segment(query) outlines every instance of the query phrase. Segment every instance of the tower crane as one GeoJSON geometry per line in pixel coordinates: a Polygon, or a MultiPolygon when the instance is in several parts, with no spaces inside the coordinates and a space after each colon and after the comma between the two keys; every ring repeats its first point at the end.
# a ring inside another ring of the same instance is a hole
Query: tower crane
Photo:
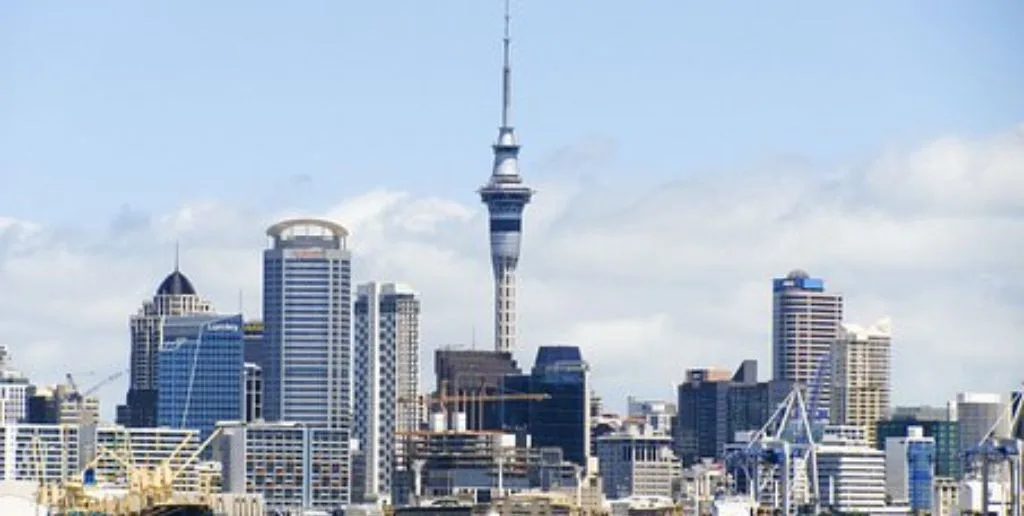
{"type": "Polygon", "coordinates": [[[87,397],[93,394],[105,385],[118,379],[129,372],[131,369],[123,369],[108,376],[84,391],[81,390],[74,379],[72,373],[66,373],[66,379],[69,385],[72,389],[77,403],[76,408],[78,413],[79,423],[83,425],[91,424],[92,414],[86,414],[84,410],[84,404],[87,397]]]}

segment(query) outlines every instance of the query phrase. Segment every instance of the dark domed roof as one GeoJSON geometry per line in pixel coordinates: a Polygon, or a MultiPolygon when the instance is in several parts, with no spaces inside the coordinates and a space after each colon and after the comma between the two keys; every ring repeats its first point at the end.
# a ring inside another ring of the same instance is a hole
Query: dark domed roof
{"type": "Polygon", "coordinates": [[[186,276],[179,271],[175,270],[165,278],[158,288],[156,295],[197,295],[193,286],[186,276]]]}

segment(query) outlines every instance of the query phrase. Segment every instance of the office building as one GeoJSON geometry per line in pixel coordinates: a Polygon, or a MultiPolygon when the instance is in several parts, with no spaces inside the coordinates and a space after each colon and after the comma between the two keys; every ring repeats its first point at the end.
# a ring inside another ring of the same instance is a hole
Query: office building
{"type": "Polygon", "coordinates": [[[269,421],[297,422],[349,430],[352,403],[351,392],[351,259],[346,242],[349,232],[340,225],[329,221],[312,219],[293,219],[275,224],[266,230],[272,246],[264,252],[263,271],[264,275],[262,363],[264,383],[264,417],[269,421]]]}
{"type": "Polygon", "coordinates": [[[886,506],[886,486],[885,453],[875,449],[869,445],[862,428],[856,426],[842,427],[827,427],[817,449],[818,492],[822,509],[831,514],[853,514],[858,513],[871,514],[884,510],[886,506]]]}
{"type": "Polygon", "coordinates": [[[609,499],[619,499],[635,496],[672,498],[673,488],[682,475],[682,469],[672,450],[672,439],[667,435],[656,431],[645,424],[629,424],[622,431],[600,437],[597,442],[597,454],[605,496],[609,499]]]}
{"type": "Polygon", "coordinates": [[[773,279],[773,379],[797,382],[811,387],[817,394],[818,408],[826,410],[830,407],[831,393],[829,358],[832,345],[838,340],[843,314],[843,299],[842,294],[827,292],[823,279],[811,277],[803,270],[794,270],[784,278],[773,279]]]}
{"type": "Polygon", "coordinates": [[[353,438],[359,442],[362,465],[361,477],[354,477],[356,499],[368,502],[386,503],[391,500],[392,479],[398,465],[399,432],[409,432],[418,429],[420,420],[419,387],[419,299],[409,287],[392,283],[370,283],[359,286],[354,309],[354,387],[353,438]]]}
{"type": "Polygon", "coordinates": [[[955,413],[960,429],[960,452],[964,452],[980,443],[988,436],[996,438],[1006,438],[1010,436],[1010,420],[1005,414],[1007,407],[1002,396],[995,393],[973,393],[967,392],[958,394],[955,403],[955,413]]]}
{"type": "Polygon", "coordinates": [[[890,418],[880,421],[876,425],[876,449],[884,450],[887,439],[907,436],[911,427],[920,428],[924,437],[933,439],[935,443],[935,474],[942,477],[959,478],[962,472],[960,453],[959,422],[949,420],[949,409],[940,409],[927,407],[916,410],[905,408],[895,410],[890,418]]]}
{"type": "Polygon", "coordinates": [[[73,425],[35,424],[23,424],[12,423],[0,425],[0,471],[0,481],[27,481],[57,484],[79,472],[79,428],[73,425]]]}
{"type": "Polygon", "coordinates": [[[158,402],[157,427],[199,429],[203,440],[213,431],[218,421],[236,421],[244,418],[244,388],[245,374],[243,358],[244,350],[241,315],[230,316],[206,314],[203,315],[171,316],[164,318],[162,332],[163,343],[158,355],[158,402]]]}
{"type": "Polygon", "coordinates": [[[339,509],[349,503],[348,466],[349,444],[346,431],[322,427],[312,427],[297,423],[256,423],[226,422],[221,424],[223,429],[212,445],[214,460],[221,463],[223,491],[230,493],[262,493],[269,513],[297,513],[302,510],[330,511],[339,509]]]}
{"type": "Polygon", "coordinates": [[[759,382],[757,378],[757,362],[752,360],[746,360],[733,372],[717,368],[690,369],[686,373],[686,381],[679,385],[677,391],[678,414],[675,422],[674,441],[675,450],[685,465],[691,465],[703,458],[720,458],[725,445],[733,441],[738,432],[761,429],[791,390],[791,382],[777,381],[759,382]]]}
{"type": "Polygon", "coordinates": [[[29,389],[26,416],[24,422],[34,424],[58,424],[71,425],[86,424],[99,420],[99,399],[95,396],[84,396],[76,390],[74,386],[66,384],[59,384],[48,386],[33,386],[29,389]]]}
{"type": "Polygon", "coordinates": [[[875,425],[889,413],[890,407],[891,360],[891,321],[883,319],[868,328],[845,323],[832,351],[832,374],[831,419],[838,424],[861,426],[870,442],[875,443],[875,425]]]}
{"type": "Polygon", "coordinates": [[[263,386],[262,369],[258,364],[247,362],[244,365],[245,422],[251,422],[263,420],[263,386]]]}
{"type": "Polygon", "coordinates": [[[654,432],[672,436],[672,422],[678,414],[676,403],[659,400],[641,400],[630,395],[627,399],[627,414],[630,419],[641,420],[654,432]]]}
{"type": "Polygon", "coordinates": [[[30,386],[29,381],[25,375],[12,367],[10,355],[6,346],[0,345],[0,424],[17,424],[26,418],[30,386]]]}
{"type": "Polygon", "coordinates": [[[904,437],[887,437],[885,443],[886,493],[890,504],[909,507],[913,513],[929,512],[933,506],[933,495],[935,476],[936,443],[934,438],[924,436],[922,427],[911,426],[904,437]]]}
{"type": "Polygon", "coordinates": [[[519,173],[518,157],[520,146],[513,128],[510,124],[511,94],[510,42],[508,28],[509,17],[507,12],[504,42],[501,121],[497,140],[493,147],[494,157],[492,173],[487,184],[478,191],[489,212],[489,230],[490,250],[494,280],[494,340],[495,352],[511,353],[516,347],[516,282],[515,275],[520,253],[522,233],[522,216],[525,207],[530,201],[534,191],[525,185],[519,173]]]}
{"type": "Polygon", "coordinates": [[[130,378],[126,404],[117,408],[118,422],[131,427],[154,427],[157,423],[157,354],[163,341],[162,330],[164,317],[213,313],[213,307],[211,303],[200,298],[191,282],[180,270],[176,255],[174,270],[161,282],[153,298],[144,302],[139,311],[130,320],[131,341],[130,362],[130,378]]]}
{"type": "Polygon", "coordinates": [[[505,376],[501,388],[503,393],[515,395],[532,395],[533,399],[519,399],[491,403],[483,428],[490,429],[503,429],[529,435],[535,448],[559,448],[565,460],[585,468],[590,468],[591,444],[591,435],[589,366],[583,359],[578,346],[541,346],[538,350],[533,368],[529,374],[505,376]]]}
{"type": "Polygon", "coordinates": [[[243,325],[243,329],[245,354],[245,362],[262,366],[262,346],[264,326],[262,320],[248,320],[243,325]]]}
{"type": "MultiPolygon", "coordinates": [[[[437,349],[434,362],[437,393],[448,395],[468,396],[477,395],[492,395],[502,392],[507,392],[506,383],[508,378],[523,374],[510,353],[501,353],[493,351],[452,349],[437,349]]],[[[506,428],[506,404],[492,403],[487,405],[471,404],[465,408],[467,423],[470,429],[489,429],[494,430],[506,428]]]]}

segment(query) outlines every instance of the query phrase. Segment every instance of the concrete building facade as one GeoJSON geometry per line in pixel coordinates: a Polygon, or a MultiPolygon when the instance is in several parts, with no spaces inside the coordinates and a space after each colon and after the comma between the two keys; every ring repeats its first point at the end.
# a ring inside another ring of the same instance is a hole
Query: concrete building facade
{"type": "Polygon", "coordinates": [[[814,387],[818,390],[819,408],[830,408],[831,388],[829,361],[831,348],[839,336],[843,314],[843,298],[840,293],[826,292],[824,280],[812,277],[806,272],[798,269],[791,272],[785,277],[773,279],[773,328],[772,332],[773,379],[795,382],[814,387]]]}
{"type": "Polygon", "coordinates": [[[393,283],[367,283],[358,287],[354,311],[354,386],[353,437],[359,444],[362,464],[359,477],[354,476],[354,494],[363,501],[385,503],[392,499],[392,480],[399,466],[400,433],[418,430],[421,418],[419,396],[419,322],[420,304],[417,294],[408,287],[393,283]]]}
{"type": "Polygon", "coordinates": [[[832,351],[832,369],[831,420],[837,424],[858,426],[863,429],[869,442],[874,443],[877,422],[889,415],[891,390],[891,320],[883,318],[868,328],[845,323],[832,351]]]}

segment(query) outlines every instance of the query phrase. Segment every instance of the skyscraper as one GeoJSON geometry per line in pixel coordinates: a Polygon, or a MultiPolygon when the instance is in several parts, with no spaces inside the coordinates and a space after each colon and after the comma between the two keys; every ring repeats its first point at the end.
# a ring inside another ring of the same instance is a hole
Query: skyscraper
{"type": "Polygon", "coordinates": [[[830,379],[830,349],[839,337],[843,311],[843,299],[841,294],[826,292],[823,279],[810,277],[807,272],[798,269],[791,272],[784,278],[776,278],[773,282],[773,379],[797,382],[817,389],[817,408],[827,410],[830,405],[831,384],[830,379]]]}
{"type": "Polygon", "coordinates": [[[130,380],[126,406],[118,407],[118,423],[132,427],[155,427],[157,422],[157,355],[162,339],[163,322],[166,317],[213,313],[213,307],[211,303],[200,298],[192,284],[180,270],[176,256],[174,269],[160,284],[152,300],[145,301],[137,314],[130,318],[131,343],[130,360],[130,380]]]}
{"type": "Polygon", "coordinates": [[[506,0],[502,85],[501,123],[497,140],[493,146],[494,158],[492,174],[487,184],[479,190],[482,202],[486,204],[489,212],[489,228],[492,268],[494,276],[495,311],[495,350],[501,352],[512,352],[516,343],[516,288],[515,273],[519,257],[522,229],[522,214],[534,191],[526,186],[519,175],[518,156],[520,147],[509,120],[511,105],[510,34],[509,29],[510,16],[508,0],[506,0]]]}
{"type": "Polygon", "coordinates": [[[174,316],[165,318],[162,331],[163,342],[158,353],[157,426],[170,428],[199,429],[203,440],[213,431],[218,421],[234,421],[245,419],[244,394],[245,371],[243,366],[244,346],[241,315],[230,316],[209,314],[174,316]]]}
{"type": "Polygon", "coordinates": [[[263,310],[264,329],[261,355],[264,378],[264,418],[268,421],[299,422],[314,426],[325,426],[349,430],[351,408],[351,258],[346,246],[348,231],[335,222],[313,219],[294,219],[280,222],[267,229],[272,246],[264,252],[263,310]]]}
{"type": "Polygon", "coordinates": [[[401,465],[397,463],[398,440],[396,432],[418,430],[420,418],[418,406],[414,401],[418,395],[419,377],[419,323],[420,303],[415,293],[408,287],[392,283],[368,283],[359,286],[354,309],[355,324],[354,359],[354,406],[353,437],[359,441],[361,456],[364,463],[362,478],[357,478],[353,493],[359,493],[364,501],[384,502],[391,499],[391,489],[394,472],[401,465]]]}
{"type": "Polygon", "coordinates": [[[890,406],[891,362],[891,320],[883,318],[868,328],[845,323],[832,351],[832,381],[831,414],[833,420],[839,424],[857,426],[863,429],[869,442],[875,443],[877,423],[888,415],[890,406]]]}

